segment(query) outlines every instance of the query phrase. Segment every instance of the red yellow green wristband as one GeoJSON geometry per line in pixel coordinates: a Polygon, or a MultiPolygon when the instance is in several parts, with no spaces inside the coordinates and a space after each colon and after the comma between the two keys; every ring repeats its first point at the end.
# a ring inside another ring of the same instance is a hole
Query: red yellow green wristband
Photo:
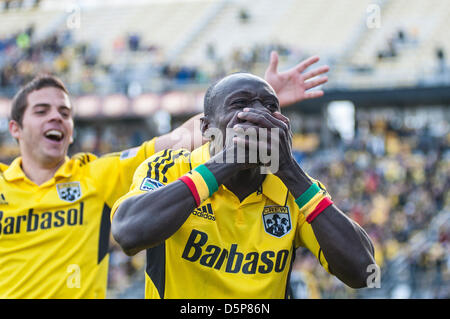
{"type": "Polygon", "coordinates": [[[325,194],[316,183],[313,183],[303,194],[298,197],[295,201],[300,210],[300,213],[306,216],[307,223],[310,223],[327,207],[333,203],[325,194]]]}
{"type": "Polygon", "coordinates": [[[217,181],[215,177],[207,167],[203,164],[198,166],[192,171],[195,171],[199,173],[205,182],[208,188],[209,192],[209,196],[211,196],[218,190],[218,186],[217,181]]]}
{"type": "Polygon", "coordinates": [[[303,194],[298,197],[295,201],[298,207],[301,209],[309,202],[312,200],[314,196],[320,192],[320,189],[318,185],[314,183],[303,193],[303,194]]]}
{"type": "Polygon", "coordinates": [[[193,196],[197,206],[198,206],[209,197],[218,190],[218,185],[216,180],[214,176],[205,165],[202,164],[190,172],[179,178],[182,181],[187,185],[191,192],[193,196]]]}
{"type": "Polygon", "coordinates": [[[201,204],[200,197],[194,182],[193,183],[192,179],[185,175],[183,177],[182,175],[179,179],[187,185],[193,196],[197,206],[198,206],[201,204]]]}
{"type": "Polygon", "coordinates": [[[315,208],[311,213],[307,215],[306,220],[309,224],[310,223],[321,213],[329,206],[333,204],[333,202],[328,197],[324,197],[318,204],[315,208]]]}

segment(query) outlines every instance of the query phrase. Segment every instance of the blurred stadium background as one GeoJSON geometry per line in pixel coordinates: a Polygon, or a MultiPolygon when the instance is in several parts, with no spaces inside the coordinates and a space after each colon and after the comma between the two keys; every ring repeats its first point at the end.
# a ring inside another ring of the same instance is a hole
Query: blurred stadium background
{"type": "MultiPolygon", "coordinates": [[[[326,273],[308,251],[298,250],[291,281],[294,298],[450,298],[450,261],[449,256],[450,224],[450,134],[449,129],[450,107],[450,1],[446,0],[167,0],[14,0],[0,2],[0,161],[8,163],[18,154],[18,147],[8,132],[9,101],[21,86],[39,72],[50,72],[62,78],[72,92],[76,114],[76,137],[69,153],[84,151],[102,154],[135,146],[154,136],[168,132],[202,109],[203,92],[211,81],[233,71],[249,71],[262,76],[267,65],[270,51],[274,49],[280,53],[280,71],[313,54],[320,55],[322,64],[330,64],[329,81],[322,89],[326,92],[323,98],[303,102],[283,110],[291,118],[297,159],[309,174],[318,178],[326,185],[338,206],[365,228],[376,246],[376,259],[381,268],[380,288],[351,290],[326,273]]],[[[108,298],[143,298],[145,253],[127,258],[112,240],[108,298]]]]}

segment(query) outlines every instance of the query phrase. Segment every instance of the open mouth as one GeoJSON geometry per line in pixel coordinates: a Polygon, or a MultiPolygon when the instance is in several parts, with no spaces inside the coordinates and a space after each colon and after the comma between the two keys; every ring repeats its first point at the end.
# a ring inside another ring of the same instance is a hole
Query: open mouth
{"type": "Polygon", "coordinates": [[[58,130],[53,129],[48,131],[43,135],[48,139],[57,142],[61,141],[64,137],[64,133],[58,130]]]}

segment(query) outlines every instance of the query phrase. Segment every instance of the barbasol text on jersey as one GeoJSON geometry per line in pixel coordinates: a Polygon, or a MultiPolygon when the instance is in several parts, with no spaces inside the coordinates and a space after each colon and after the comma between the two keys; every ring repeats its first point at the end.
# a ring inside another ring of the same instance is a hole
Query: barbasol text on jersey
{"type": "Polygon", "coordinates": [[[285,269],[289,255],[289,251],[285,249],[277,251],[268,250],[259,252],[255,251],[244,253],[239,251],[238,244],[231,244],[229,248],[221,248],[215,245],[206,245],[208,241],[208,235],[204,232],[193,229],[188,239],[181,257],[192,262],[199,262],[201,265],[219,270],[225,266],[225,272],[230,273],[237,273],[241,272],[245,274],[253,274],[257,273],[266,274],[273,271],[277,272],[281,272],[285,269]]]}
{"type": "Polygon", "coordinates": [[[14,216],[5,216],[6,214],[2,211],[0,211],[0,235],[8,235],[23,232],[33,232],[39,230],[45,230],[57,227],[81,225],[83,224],[83,219],[84,203],[80,201],[79,207],[62,210],[39,212],[35,212],[32,208],[25,214],[14,216]]]}

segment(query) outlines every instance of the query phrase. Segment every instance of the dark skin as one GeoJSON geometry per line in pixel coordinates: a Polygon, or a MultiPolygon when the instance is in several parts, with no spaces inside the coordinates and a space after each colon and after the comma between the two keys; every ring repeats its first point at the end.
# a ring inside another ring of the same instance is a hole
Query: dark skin
{"type": "MultiPolygon", "coordinates": [[[[227,128],[236,130],[250,128],[279,128],[279,170],[274,174],[281,179],[296,199],[307,190],[312,182],[303,171],[292,156],[290,123],[288,119],[281,114],[276,94],[267,82],[257,77],[247,74],[232,74],[215,85],[212,101],[215,109],[202,119],[202,130],[205,134],[209,128],[218,129],[225,136],[227,128]]],[[[174,234],[183,224],[196,206],[195,202],[187,186],[182,181],[176,181],[160,189],[125,200],[116,211],[112,224],[112,234],[128,255],[133,255],[142,250],[156,246],[174,234]]],[[[351,288],[366,288],[367,270],[368,265],[375,264],[373,246],[368,236],[362,228],[344,214],[333,204],[325,209],[311,224],[316,237],[328,262],[330,271],[351,288]]],[[[217,161],[233,149],[235,155],[239,147],[248,148],[251,142],[238,134],[233,140],[222,142],[222,148],[213,137],[211,150],[217,150],[205,164],[214,175],[219,185],[223,184],[238,197],[240,202],[258,189],[266,176],[260,172],[260,163],[251,163],[247,160],[242,163],[217,161]]],[[[269,147],[268,143],[258,139],[255,143],[261,146],[263,142],[269,147]]]]}

